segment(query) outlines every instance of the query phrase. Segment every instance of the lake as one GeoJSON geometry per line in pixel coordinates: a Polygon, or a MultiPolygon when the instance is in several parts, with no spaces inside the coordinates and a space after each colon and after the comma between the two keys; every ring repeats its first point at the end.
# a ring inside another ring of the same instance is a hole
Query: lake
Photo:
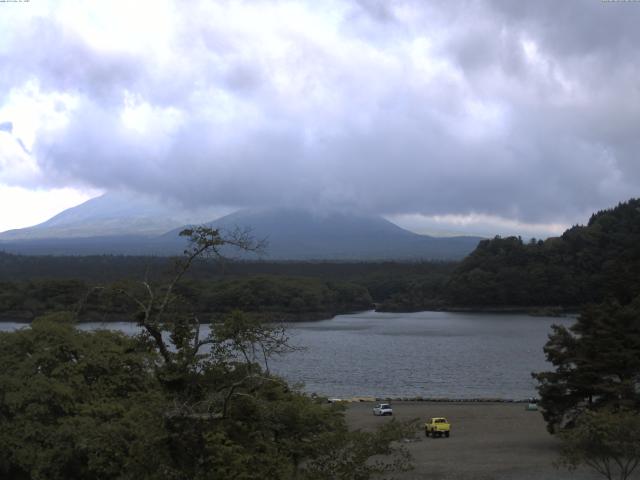
{"type": "MultiPolygon", "coordinates": [[[[542,351],[552,324],[570,325],[575,319],[539,317],[515,314],[432,312],[402,313],[380,313],[372,311],[338,316],[330,320],[288,324],[292,345],[306,348],[271,361],[271,368],[291,382],[303,384],[306,391],[334,397],[368,396],[383,397],[476,398],[523,399],[536,396],[535,384],[530,372],[550,369],[542,351]]],[[[111,328],[131,333],[138,331],[135,324],[123,322],[102,324],[94,323],[80,324],[81,329],[111,328]]],[[[25,324],[0,323],[0,330],[12,330],[25,324]]]]}

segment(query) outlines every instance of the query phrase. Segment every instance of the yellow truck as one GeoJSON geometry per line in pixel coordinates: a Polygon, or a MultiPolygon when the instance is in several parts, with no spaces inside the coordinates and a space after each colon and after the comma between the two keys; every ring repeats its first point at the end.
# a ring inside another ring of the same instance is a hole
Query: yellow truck
{"type": "Polygon", "coordinates": [[[425,434],[428,438],[431,435],[433,438],[444,435],[446,437],[450,437],[451,426],[447,419],[443,417],[435,417],[429,419],[424,426],[425,430],[425,434]]]}

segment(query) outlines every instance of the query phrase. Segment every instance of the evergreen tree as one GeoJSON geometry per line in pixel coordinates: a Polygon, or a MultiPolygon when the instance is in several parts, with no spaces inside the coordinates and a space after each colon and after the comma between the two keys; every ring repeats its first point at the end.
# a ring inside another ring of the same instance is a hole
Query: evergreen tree
{"type": "Polygon", "coordinates": [[[552,432],[559,428],[572,425],[584,410],[598,410],[604,408],[640,410],[640,295],[630,304],[622,306],[615,300],[586,308],[572,327],[555,326],[544,349],[548,360],[553,364],[556,370],[532,374],[539,382],[540,403],[548,428],[552,432]]]}
{"type": "Polygon", "coordinates": [[[602,211],[593,215],[586,226],[573,226],[560,236],[543,241],[524,243],[520,237],[497,238],[480,242],[476,250],[463,260],[452,274],[446,286],[445,295],[447,303],[455,305],[486,306],[561,306],[571,308],[580,307],[592,302],[601,302],[608,298],[614,298],[626,305],[640,290],[640,199],[632,199],[611,209],[602,211]]]}

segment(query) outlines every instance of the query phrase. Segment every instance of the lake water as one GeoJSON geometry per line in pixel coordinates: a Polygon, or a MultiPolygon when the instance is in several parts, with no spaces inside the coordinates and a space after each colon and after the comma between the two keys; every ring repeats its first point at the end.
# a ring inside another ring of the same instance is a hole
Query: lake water
{"type": "MultiPolygon", "coordinates": [[[[291,382],[304,384],[305,391],[336,397],[367,396],[385,397],[476,398],[525,399],[536,395],[535,384],[530,372],[550,369],[542,351],[552,324],[570,325],[575,319],[538,317],[512,314],[458,313],[445,312],[380,313],[370,312],[337,316],[330,320],[288,324],[292,345],[306,348],[271,361],[271,368],[291,382]]],[[[82,324],[81,329],[111,328],[131,333],[138,331],[135,324],[134,323],[82,324]]],[[[0,323],[0,330],[12,330],[25,325],[15,323],[0,323]]]]}

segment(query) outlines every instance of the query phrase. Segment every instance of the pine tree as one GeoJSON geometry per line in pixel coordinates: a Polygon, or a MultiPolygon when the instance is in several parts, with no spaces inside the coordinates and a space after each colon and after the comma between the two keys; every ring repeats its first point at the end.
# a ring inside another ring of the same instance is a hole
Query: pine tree
{"type": "Polygon", "coordinates": [[[640,410],[640,296],[624,307],[612,300],[586,309],[570,329],[555,325],[544,350],[548,360],[554,365],[556,370],[532,374],[539,381],[540,404],[549,429],[552,433],[559,427],[571,426],[584,410],[598,410],[606,407],[616,409],[622,408],[640,410]]]}

